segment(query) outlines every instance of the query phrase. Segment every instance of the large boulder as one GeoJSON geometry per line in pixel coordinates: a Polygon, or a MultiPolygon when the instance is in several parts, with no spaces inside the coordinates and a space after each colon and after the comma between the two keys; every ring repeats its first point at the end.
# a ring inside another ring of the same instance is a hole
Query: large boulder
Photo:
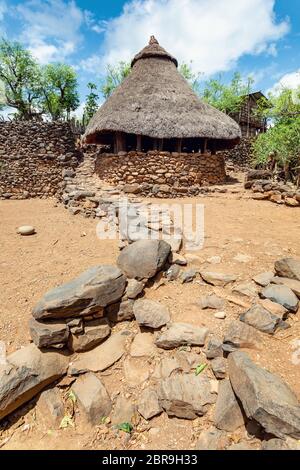
{"type": "Polygon", "coordinates": [[[133,312],[136,319],[139,325],[145,327],[156,329],[161,327],[167,324],[170,320],[170,314],[168,308],[158,302],[146,299],[138,299],[134,304],[133,308],[133,312]]]}
{"type": "Polygon", "coordinates": [[[285,258],[280,260],[276,261],[275,266],[275,270],[278,276],[293,279],[299,280],[300,282],[300,260],[299,260],[292,258],[285,258]]]}
{"type": "Polygon", "coordinates": [[[7,364],[0,367],[0,420],[31,399],[49,385],[58,379],[66,373],[68,367],[69,361],[65,355],[54,352],[41,352],[34,344],[30,344],[7,357],[7,364]]]}
{"type": "Polygon", "coordinates": [[[40,320],[54,318],[56,319],[90,315],[94,313],[98,313],[103,307],[116,302],[121,298],[125,290],[126,282],[126,278],[117,267],[107,265],[101,265],[92,268],[85,272],[75,279],[52,290],[47,293],[43,297],[33,310],[33,315],[35,319],[40,320]]]}
{"type": "Polygon", "coordinates": [[[155,343],[159,348],[166,349],[171,349],[186,345],[201,346],[205,345],[206,338],[209,332],[207,328],[194,326],[194,325],[183,323],[171,323],[168,328],[157,337],[155,343]]]}
{"type": "Polygon", "coordinates": [[[140,240],[123,249],[117,260],[117,264],[123,273],[129,278],[134,278],[139,280],[152,278],[159,271],[163,268],[168,258],[171,251],[170,245],[166,242],[162,240],[140,240]]]}
{"type": "Polygon", "coordinates": [[[203,416],[208,410],[211,404],[215,403],[217,397],[212,388],[211,381],[206,377],[198,377],[193,374],[176,374],[171,377],[162,380],[158,389],[159,403],[169,416],[175,416],[179,418],[191,419],[195,419],[199,416],[203,416]]]}
{"type": "Polygon", "coordinates": [[[240,400],[246,415],[250,419],[254,419],[264,428],[266,432],[281,438],[288,436],[294,437],[296,439],[300,439],[300,404],[296,396],[282,379],[255,364],[245,352],[237,351],[229,355],[228,362],[229,376],[231,384],[235,393],[240,400]]]}

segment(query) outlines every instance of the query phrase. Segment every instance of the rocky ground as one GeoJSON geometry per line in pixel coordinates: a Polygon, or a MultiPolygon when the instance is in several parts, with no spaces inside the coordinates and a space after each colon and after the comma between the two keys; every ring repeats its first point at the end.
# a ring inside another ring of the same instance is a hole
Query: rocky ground
{"type": "MultiPolygon", "coordinates": [[[[240,370],[251,371],[242,378],[250,391],[257,376],[262,377],[261,366],[281,378],[285,384],[272,377],[274,399],[271,404],[274,410],[282,396],[286,397],[285,405],[295,423],[298,418],[291,411],[295,405],[295,395],[300,398],[297,342],[300,336],[299,314],[296,298],[274,281],[275,261],[287,257],[299,258],[299,223],[292,208],[268,204],[268,211],[261,201],[243,199],[241,194],[234,190],[230,193],[198,199],[205,205],[205,244],[203,249],[192,253],[182,252],[165,275],[158,274],[144,289],[144,296],[136,300],[128,318],[116,323],[116,312],[104,312],[110,323],[96,317],[102,309],[86,313],[85,336],[90,344],[99,336],[111,336],[90,352],[64,356],[55,365],[48,375],[40,378],[41,383],[56,380],[46,393],[35,397],[1,421],[0,445],[3,449],[30,448],[118,448],[149,449],[246,448],[259,449],[263,446],[296,446],[296,441],[265,441],[274,435],[270,425],[256,416],[256,403],[245,413],[249,415],[245,427],[228,379],[241,402],[245,399],[240,393],[240,370]],[[262,297],[274,298],[275,293],[277,301],[285,304],[290,313],[266,304],[261,308],[262,297]],[[238,352],[226,357],[232,347],[245,351],[253,363],[238,352]],[[91,389],[102,404],[100,411],[89,395],[91,389]],[[279,292],[265,292],[262,284],[271,281],[271,289],[279,288],[279,292]],[[253,277],[267,272],[266,279],[253,281],[253,277]],[[201,384],[199,397],[194,395],[195,384],[201,384]],[[138,305],[144,300],[160,303],[156,304],[138,305]],[[77,372],[87,371],[75,381],[77,372]],[[82,359],[94,362],[82,365],[82,359]],[[184,406],[175,406],[178,399],[184,406]],[[221,403],[230,403],[230,410],[221,403]],[[190,325],[181,328],[177,323],[190,325]],[[101,357],[100,365],[94,360],[101,357]],[[264,429],[273,434],[266,436],[264,429]]],[[[72,279],[93,266],[107,264],[115,266],[119,254],[118,241],[97,239],[95,229],[97,220],[74,216],[53,201],[3,201],[0,208],[2,222],[0,268],[2,282],[0,316],[0,339],[5,342],[9,354],[28,344],[34,335],[28,324],[33,308],[47,291],[72,279]],[[24,224],[33,224],[37,233],[31,237],[22,237],[16,233],[17,227],[24,224]]],[[[41,364],[37,349],[33,345],[9,361],[19,365],[29,353],[35,364],[41,364]]],[[[66,343],[65,327],[54,330],[60,342],[66,343]]],[[[296,435],[287,425],[280,422],[283,434],[296,435]]],[[[17,399],[6,395],[6,410],[17,399]]],[[[295,291],[298,287],[290,280],[284,282],[295,291]]],[[[44,321],[41,307],[35,321],[44,321]]],[[[79,325],[69,325],[74,336],[79,325]]],[[[49,338],[49,332],[44,333],[37,338],[49,338]]],[[[69,349],[74,350],[74,342],[69,343],[69,349]]]]}

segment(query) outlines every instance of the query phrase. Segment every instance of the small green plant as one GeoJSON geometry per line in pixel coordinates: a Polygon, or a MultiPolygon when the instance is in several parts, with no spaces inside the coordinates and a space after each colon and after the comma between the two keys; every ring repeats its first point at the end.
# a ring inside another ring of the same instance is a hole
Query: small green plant
{"type": "Polygon", "coordinates": [[[63,418],[60,425],[60,429],[65,429],[69,427],[75,427],[74,420],[73,422],[73,417],[67,414],[63,418]]]}
{"type": "Polygon", "coordinates": [[[124,423],[122,423],[117,426],[117,429],[126,433],[130,434],[132,432],[133,428],[133,427],[130,423],[126,422],[124,423]]]}
{"type": "Polygon", "coordinates": [[[195,375],[197,376],[199,375],[206,369],[207,365],[208,364],[201,364],[196,367],[195,375]]]}

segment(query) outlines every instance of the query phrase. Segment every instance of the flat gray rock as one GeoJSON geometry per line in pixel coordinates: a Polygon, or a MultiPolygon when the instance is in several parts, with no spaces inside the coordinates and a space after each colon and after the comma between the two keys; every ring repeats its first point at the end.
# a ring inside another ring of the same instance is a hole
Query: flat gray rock
{"type": "Polygon", "coordinates": [[[124,397],[124,396],[121,395],[117,398],[112,415],[111,422],[112,420],[112,425],[116,426],[121,424],[128,423],[132,424],[136,414],[137,408],[131,401],[124,397]]]}
{"type": "Polygon", "coordinates": [[[130,337],[131,333],[127,329],[110,336],[106,341],[91,351],[80,354],[79,356],[70,363],[69,370],[69,375],[76,375],[87,372],[87,371],[98,372],[105,370],[111,366],[123,356],[125,352],[125,346],[126,340],[130,337]]]}
{"type": "Polygon", "coordinates": [[[281,438],[286,436],[290,436],[296,439],[300,439],[300,404],[296,396],[282,379],[255,364],[245,352],[237,351],[229,355],[228,360],[229,376],[231,384],[235,393],[241,402],[245,413],[248,418],[256,420],[267,432],[281,438]]]}
{"type": "Polygon", "coordinates": [[[214,423],[217,428],[225,431],[232,432],[236,430],[244,424],[244,419],[242,410],[233,391],[232,387],[229,380],[223,380],[219,386],[218,396],[215,409],[214,418],[214,423]]]}
{"type": "Polygon", "coordinates": [[[299,300],[292,290],[288,287],[284,285],[273,285],[273,284],[263,289],[261,293],[261,297],[268,299],[281,305],[291,312],[297,312],[299,304],[299,300]]]}
{"type": "Polygon", "coordinates": [[[195,376],[195,374],[175,374],[174,376],[165,379],[160,382],[158,390],[159,403],[169,416],[175,416],[179,418],[191,419],[195,419],[199,416],[203,416],[208,410],[211,404],[215,403],[217,396],[212,390],[211,382],[208,378],[204,377],[195,376]]]}
{"type": "Polygon", "coordinates": [[[281,317],[273,314],[259,304],[254,305],[248,310],[240,316],[240,321],[241,321],[265,333],[271,334],[275,334],[274,333],[282,321],[281,317]]]}
{"type": "Polygon", "coordinates": [[[152,278],[159,271],[163,268],[168,258],[171,251],[171,246],[163,240],[138,240],[127,247],[123,249],[117,260],[117,265],[128,278],[134,278],[139,280],[152,278]]]}
{"type": "Polygon", "coordinates": [[[293,279],[300,281],[300,260],[293,258],[285,258],[280,260],[276,261],[275,266],[275,270],[278,276],[293,279]]]}
{"type": "Polygon", "coordinates": [[[155,329],[159,328],[167,324],[170,320],[170,314],[168,308],[158,302],[146,299],[138,299],[134,304],[133,308],[133,312],[137,322],[141,326],[150,328],[155,329]]]}
{"type": "Polygon", "coordinates": [[[35,345],[39,348],[49,348],[54,347],[59,348],[63,348],[67,342],[69,337],[69,327],[63,323],[59,324],[55,323],[45,323],[36,321],[33,317],[29,321],[29,329],[31,338],[35,345]]]}
{"type": "Polygon", "coordinates": [[[133,311],[134,301],[133,299],[129,299],[127,300],[123,300],[122,302],[108,306],[105,310],[106,310],[107,317],[114,323],[122,322],[124,321],[128,321],[134,319],[134,315],[133,311]]]}
{"type": "Polygon", "coordinates": [[[252,298],[256,296],[258,292],[257,289],[253,283],[244,283],[236,285],[235,285],[232,290],[232,292],[246,297],[252,298]]]}
{"type": "Polygon", "coordinates": [[[256,329],[238,320],[234,320],[234,321],[230,323],[226,332],[224,336],[223,343],[223,350],[227,352],[231,352],[237,349],[242,348],[256,348],[260,341],[258,334],[256,329]]]}
{"type": "Polygon", "coordinates": [[[111,329],[108,323],[107,319],[99,319],[86,323],[83,334],[76,335],[71,333],[68,345],[70,350],[74,352],[81,352],[88,351],[94,348],[100,344],[110,335],[111,329]]]}
{"type": "Polygon", "coordinates": [[[204,352],[208,360],[209,359],[213,359],[217,357],[223,357],[223,350],[222,345],[223,345],[222,341],[215,337],[212,337],[208,342],[208,344],[206,349],[204,352]]]}
{"type": "Polygon", "coordinates": [[[128,282],[125,294],[129,299],[134,299],[139,296],[138,295],[142,293],[144,288],[144,282],[140,281],[135,280],[137,279],[129,279],[128,282]]]}
{"type": "Polygon", "coordinates": [[[265,287],[270,284],[271,280],[274,276],[274,273],[270,271],[268,272],[261,273],[253,277],[253,280],[259,285],[263,287],[265,287]]]}
{"type": "Polygon", "coordinates": [[[38,320],[55,318],[57,319],[90,315],[94,313],[98,313],[104,307],[120,300],[125,290],[126,279],[119,269],[113,266],[102,266],[100,265],[92,268],[82,274],[77,278],[46,293],[33,310],[33,317],[38,320]]]}
{"type": "Polygon", "coordinates": [[[166,273],[166,276],[169,281],[173,281],[177,279],[179,279],[178,278],[180,274],[181,270],[179,265],[174,264],[174,265],[171,266],[166,273]]]}
{"type": "Polygon", "coordinates": [[[263,440],[261,449],[265,451],[276,451],[289,450],[289,447],[285,441],[281,439],[275,438],[274,438],[267,441],[264,441],[263,440]]]}
{"type": "Polygon", "coordinates": [[[143,390],[140,396],[138,404],[138,411],[144,419],[148,420],[161,413],[163,410],[160,404],[159,403],[158,396],[155,390],[153,389],[148,388],[148,389],[143,390]]]}
{"type": "Polygon", "coordinates": [[[167,378],[174,374],[178,372],[182,372],[182,368],[180,363],[176,358],[166,357],[162,358],[161,362],[157,365],[155,369],[152,377],[156,379],[167,378]]]}
{"type": "Polygon", "coordinates": [[[130,354],[133,357],[151,357],[157,354],[157,348],[154,343],[154,338],[152,333],[138,333],[135,337],[131,345],[130,354]]]}
{"type": "Polygon", "coordinates": [[[155,342],[156,346],[163,349],[171,349],[176,348],[180,346],[187,345],[202,346],[205,344],[206,338],[209,332],[207,328],[194,326],[194,325],[183,323],[172,323],[167,327],[166,331],[159,334],[155,342]]]}
{"type": "Polygon", "coordinates": [[[180,278],[182,283],[182,284],[189,283],[193,281],[196,278],[198,271],[194,269],[190,269],[182,273],[180,278]]]}
{"type": "Polygon", "coordinates": [[[6,365],[0,366],[0,420],[31,399],[49,385],[54,382],[65,374],[67,370],[69,362],[69,358],[62,354],[55,352],[41,352],[33,343],[8,356],[6,365]]]}
{"type": "Polygon", "coordinates": [[[199,451],[211,451],[224,450],[227,445],[229,441],[227,437],[225,432],[212,427],[202,432],[196,444],[195,449],[199,451]]]}
{"type": "Polygon", "coordinates": [[[61,393],[58,388],[53,388],[44,391],[40,396],[36,405],[36,416],[38,423],[42,423],[46,429],[59,429],[60,425],[65,413],[64,408],[64,404],[61,393]]]}
{"type": "Polygon", "coordinates": [[[200,308],[203,309],[221,309],[224,307],[225,303],[224,299],[223,299],[219,297],[215,294],[210,294],[200,298],[199,303],[200,308]]]}
{"type": "Polygon", "coordinates": [[[92,373],[87,373],[86,375],[80,376],[72,387],[72,390],[76,397],[79,407],[84,414],[88,422],[93,425],[100,425],[102,418],[109,416],[112,408],[112,403],[105,387],[97,376],[92,373]]]}
{"type": "Polygon", "coordinates": [[[211,366],[211,368],[216,378],[216,379],[220,380],[225,378],[226,376],[226,368],[227,370],[226,364],[227,364],[225,359],[222,357],[219,357],[212,359],[210,364],[211,366]]]}
{"type": "Polygon", "coordinates": [[[200,271],[200,274],[203,280],[212,285],[217,286],[225,287],[228,284],[232,282],[237,281],[236,280],[238,276],[220,273],[209,271],[200,271]]]}
{"type": "Polygon", "coordinates": [[[271,282],[278,285],[284,285],[291,289],[299,299],[300,297],[300,282],[299,280],[286,278],[276,276],[272,278],[271,282]]]}

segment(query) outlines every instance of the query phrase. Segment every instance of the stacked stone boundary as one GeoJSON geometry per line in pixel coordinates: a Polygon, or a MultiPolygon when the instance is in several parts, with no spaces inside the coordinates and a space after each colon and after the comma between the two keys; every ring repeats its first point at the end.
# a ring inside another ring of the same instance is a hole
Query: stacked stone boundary
{"type": "Polygon", "coordinates": [[[67,171],[74,170],[83,158],[82,153],[76,149],[75,137],[68,123],[53,123],[21,121],[17,122],[0,122],[0,199],[15,199],[38,198],[55,196],[62,191],[64,175],[67,171]]]}
{"type": "Polygon", "coordinates": [[[124,187],[125,192],[135,192],[147,196],[158,196],[162,194],[167,194],[171,196],[179,196],[183,194],[197,194],[202,186],[206,186],[210,184],[223,184],[226,180],[225,162],[222,154],[213,155],[209,154],[165,152],[159,151],[150,151],[146,153],[133,151],[129,152],[119,152],[119,154],[111,154],[105,153],[96,155],[95,166],[96,174],[103,180],[115,186],[124,187]]]}

